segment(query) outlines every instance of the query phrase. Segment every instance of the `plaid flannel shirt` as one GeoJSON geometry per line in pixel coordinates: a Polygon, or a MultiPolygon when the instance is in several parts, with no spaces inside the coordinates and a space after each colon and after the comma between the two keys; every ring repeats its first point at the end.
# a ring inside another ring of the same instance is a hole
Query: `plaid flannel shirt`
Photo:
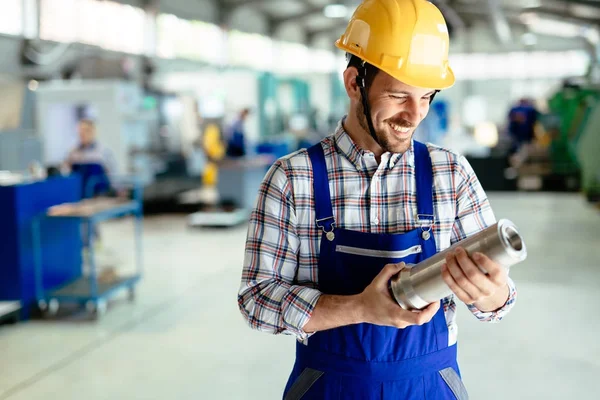
{"type": "MultiPolygon", "coordinates": [[[[321,293],[318,289],[318,257],[322,231],[316,227],[311,164],[306,150],[301,150],[278,160],[271,168],[260,186],[256,207],[250,215],[241,284],[238,297],[239,308],[252,328],[276,334],[292,334],[305,343],[309,336],[302,328],[308,321],[321,293]]],[[[357,147],[340,123],[335,134],[322,140],[329,176],[331,196],[337,227],[379,234],[402,233],[419,227],[416,218],[417,211],[414,156],[413,148],[402,154],[385,153],[378,164],[373,153],[357,147]]],[[[470,165],[464,157],[428,143],[434,175],[434,209],[436,219],[432,230],[438,252],[495,223],[495,217],[485,193],[470,165]]],[[[472,306],[467,307],[480,321],[498,322],[510,311],[516,299],[515,285],[509,277],[510,297],[503,307],[494,312],[483,312],[472,306]]],[[[456,305],[453,295],[442,301],[449,332],[449,346],[457,342],[456,305]]]]}

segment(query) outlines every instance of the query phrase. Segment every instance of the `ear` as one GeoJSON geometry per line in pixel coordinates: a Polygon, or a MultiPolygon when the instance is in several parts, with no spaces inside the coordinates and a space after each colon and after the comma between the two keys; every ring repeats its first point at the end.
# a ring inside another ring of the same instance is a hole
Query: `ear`
{"type": "Polygon", "coordinates": [[[357,83],[356,79],[358,75],[358,70],[354,67],[348,67],[344,72],[343,76],[344,80],[344,84],[348,97],[352,100],[356,101],[360,101],[361,97],[360,89],[357,83]]]}

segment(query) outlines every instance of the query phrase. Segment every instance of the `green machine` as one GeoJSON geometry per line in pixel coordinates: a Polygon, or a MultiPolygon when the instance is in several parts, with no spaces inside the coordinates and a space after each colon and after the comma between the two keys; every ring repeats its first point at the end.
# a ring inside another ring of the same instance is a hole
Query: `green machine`
{"type": "Polygon", "coordinates": [[[594,102],[590,107],[586,123],[583,128],[579,139],[577,143],[576,152],[581,169],[581,176],[582,190],[590,202],[600,202],[600,102],[597,95],[594,102]]]}
{"type": "Polygon", "coordinates": [[[549,100],[550,115],[556,119],[551,123],[546,125],[546,129],[552,132],[552,140],[549,150],[553,174],[567,178],[577,177],[581,190],[589,197],[597,196],[599,191],[600,159],[600,88],[592,86],[578,86],[566,85],[549,100]]]}
{"type": "Polygon", "coordinates": [[[275,137],[286,130],[286,120],[291,116],[287,113],[296,114],[302,114],[308,116],[310,112],[310,87],[308,83],[300,79],[294,78],[281,78],[271,73],[262,73],[259,78],[259,112],[261,136],[266,139],[275,137]],[[291,102],[292,106],[291,110],[284,110],[281,105],[284,99],[281,98],[281,89],[286,86],[289,88],[289,92],[292,96],[291,102]]]}

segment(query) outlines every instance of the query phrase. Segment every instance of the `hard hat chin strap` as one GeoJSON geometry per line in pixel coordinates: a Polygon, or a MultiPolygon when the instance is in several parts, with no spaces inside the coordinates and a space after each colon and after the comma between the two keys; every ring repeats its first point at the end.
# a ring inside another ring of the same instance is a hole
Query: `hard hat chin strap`
{"type": "Polygon", "coordinates": [[[370,107],[367,94],[366,82],[367,72],[367,64],[363,61],[361,66],[358,70],[358,74],[356,78],[357,85],[359,86],[361,94],[363,109],[363,113],[366,118],[370,134],[377,144],[381,145],[377,137],[373,124],[372,120],[370,107]]]}

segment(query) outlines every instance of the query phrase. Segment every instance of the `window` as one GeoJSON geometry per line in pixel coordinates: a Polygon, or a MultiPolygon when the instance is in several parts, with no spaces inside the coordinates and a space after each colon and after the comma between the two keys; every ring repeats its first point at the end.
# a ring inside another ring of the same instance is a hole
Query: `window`
{"type": "Polygon", "coordinates": [[[264,71],[270,71],[273,67],[273,44],[270,38],[256,34],[252,34],[235,31],[231,31],[228,35],[228,51],[229,49],[228,64],[253,68],[264,71]]]}
{"type": "Polygon", "coordinates": [[[23,32],[23,0],[3,0],[2,2],[0,14],[0,33],[12,35],[21,35],[23,32]]]}
{"type": "Polygon", "coordinates": [[[145,15],[143,9],[108,1],[86,0],[41,0],[40,15],[40,39],[64,42],[78,42],[101,47],[110,50],[136,54],[142,53],[144,49],[145,15]]]}
{"type": "Polygon", "coordinates": [[[157,19],[157,56],[164,58],[181,58],[197,60],[212,63],[219,64],[223,62],[225,53],[224,34],[222,30],[216,25],[197,21],[193,21],[182,19],[170,14],[161,14],[157,19]]]}
{"type": "Polygon", "coordinates": [[[450,65],[453,69],[458,80],[512,79],[510,80],[531,79],[562,78],[573,76],[581,76],[585,74],[589,61],[589,56],[582,50],[547,52],[543,51],[502,53],[492,54],[481,53],[461,54],[450,55],[450,65]]]}
{"type": "Polygon", "coordinates": [[[275,42],[274,57],[274,72],[281,73],[304,73],[308,71],[310,66],[309,63],[310,62],[309,57],[308,48],[301,44],[282,42],[275,42]]]}

